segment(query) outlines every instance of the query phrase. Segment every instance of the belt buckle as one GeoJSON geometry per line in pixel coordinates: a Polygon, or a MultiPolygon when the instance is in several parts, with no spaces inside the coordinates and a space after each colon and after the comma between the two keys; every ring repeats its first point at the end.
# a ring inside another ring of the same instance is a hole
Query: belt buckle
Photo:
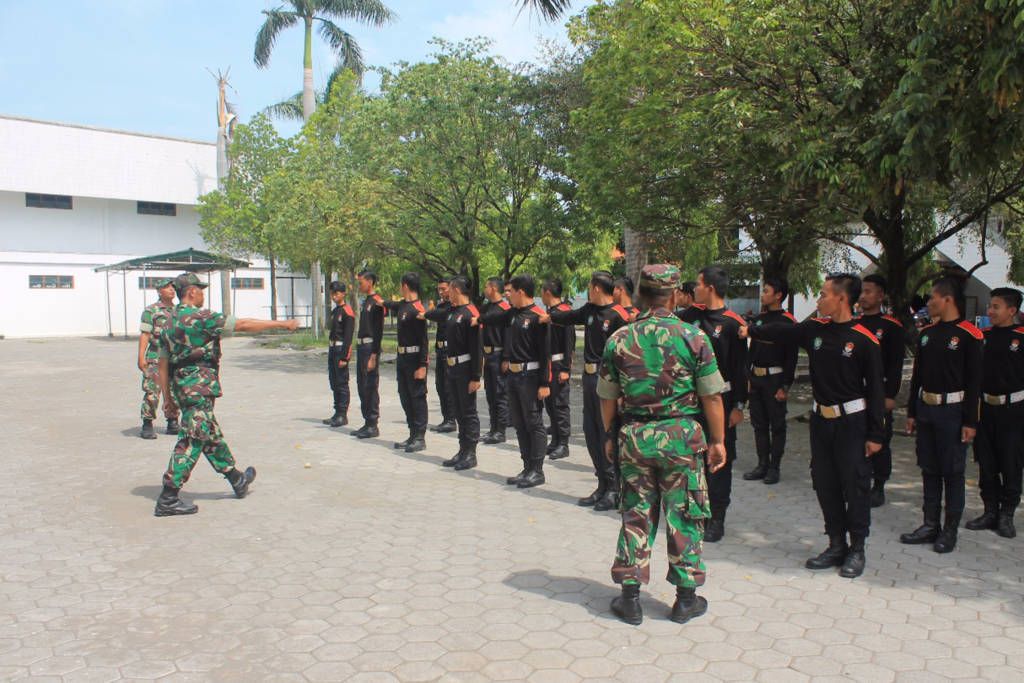
{"type": "Polygon", "coordinates": [[[598,365],[595,363],[586,363],[584,367],[586,374],[593,374],[597,372],[598,365]]]}
{"type": "Polygon", "coordinates": [[[456,365],[456,359],[454,358],[450,357],[446,358],[447,366],[452,367],[456,365]]]}
{"type": "Polygon", "coordinates": [[[985,399],[986,403],[994,406],[1003,405],[1002,396],[992,395],[985,394],[985,399]]]}
{"type": "Polygon", "coordinates": [[[828,419],[835,419],[841,416],[841,411],[832,406],[819,406],[819,411],[822,416],[828,419]]]}
{"type": "Polygon", "coordinates": [[[763,376],[767,375],[767,370],[764,368],[756,367],[755,366],[754,371],[755,376],[763,377],[763,376]]]}
{"type": "Polygon", "coordinates": [[[493,347],[488,346],[484,346],[483,349],[486,354],[490,354],[493,350],[493,347]]]}
{"type": "Polygon", "coordinates": [[[922,394],[922,398],[925,403],[929,405],[936,406],[942,405],[942,397],[940,394],[929,392],[924,391],[922,394]]]}
{"type": "Polygon", "coordinates": [[[512,372],[519,373],[524,369],[525,365],[520,363],[510,363],[509,368],[512,372]]]}

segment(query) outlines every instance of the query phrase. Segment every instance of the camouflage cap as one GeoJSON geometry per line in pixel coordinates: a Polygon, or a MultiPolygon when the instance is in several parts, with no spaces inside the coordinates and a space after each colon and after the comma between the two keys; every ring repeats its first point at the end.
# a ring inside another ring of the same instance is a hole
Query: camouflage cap
{"type": "Polygon", "coordinates": [[[639,286],[654,290],[669,292],[675,289],[680,284],[681,276],[678,267],[670,264],[652,264],[643,267],[640,274],[639,286]]]}
{"type": "Polygon", "coordinates": [[[153,287],[156,289],[160,289],[172,284],[176,278],[166,277],[158,277],[153,280],[153,287]]]}
{"type": "Polygon", "coordinates": [[[200,280],[196,274],[192,273],[183,273],[173,279],[173,286],[180,299],[189,287],[194,286],[202,288],[206,288],[208,285],[200,280]]]}

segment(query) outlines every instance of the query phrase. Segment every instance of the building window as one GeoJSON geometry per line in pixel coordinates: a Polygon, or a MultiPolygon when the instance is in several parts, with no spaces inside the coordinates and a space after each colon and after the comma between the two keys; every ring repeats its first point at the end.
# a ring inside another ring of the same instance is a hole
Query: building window
{"type": "Polygon", "coordinates": [[[55,195],[35,193],[26,193],[25,197],[26,207],[33,208],[42,208],[72,210],[72,197],[64,195],[55,195]]]}
{"type": "Polygon", "coordinates": [[[264,278],[231,278],[231,289],[247,289],[262,290],[264,287],[264,278]]]}
{"type": "Polygon", "coordinates": [[[74,280],[73,276],[55,275],[29,275],[29,289],[73,289],[74,285],[74,280]]]}
{"type": "Polygon", "coordinates": [[[172,203],[168,203],[144,201],[137,201],[137,214],[168,216],[176,216],[176,204],[172,203]]]}

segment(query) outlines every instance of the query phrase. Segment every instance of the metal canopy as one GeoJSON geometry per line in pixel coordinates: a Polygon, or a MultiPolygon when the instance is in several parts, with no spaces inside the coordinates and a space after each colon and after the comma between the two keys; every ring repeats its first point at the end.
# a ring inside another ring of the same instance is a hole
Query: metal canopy
{"type": "Polygon", "coordinates": [[[223,270],[232,270],[250,266],[249,262],[189,248],[182,251],[135,258],[118,263],[95,268],[96,272],[143,270],[174,270],[194,272],[207,272],[223,270]]]}

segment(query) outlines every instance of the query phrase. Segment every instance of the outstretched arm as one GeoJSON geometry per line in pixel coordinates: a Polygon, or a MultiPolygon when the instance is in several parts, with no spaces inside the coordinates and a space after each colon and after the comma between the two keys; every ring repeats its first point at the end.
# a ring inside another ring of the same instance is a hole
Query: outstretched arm
{"type": "Polygon", "coordinates": [[[272,329],[280,329],[295,330],[298,326],[298,321],[294,319],[283,321],[275,321],[245,318],[241,318],[236,320],[234,331],[239,332],[260,332],[272,329]]]}

